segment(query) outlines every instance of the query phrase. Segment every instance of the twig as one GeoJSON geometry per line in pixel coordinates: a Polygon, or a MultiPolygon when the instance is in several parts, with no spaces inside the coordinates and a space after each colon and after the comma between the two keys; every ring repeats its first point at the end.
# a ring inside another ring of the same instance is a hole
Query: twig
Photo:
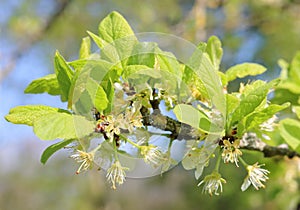
{"type": "Polygon", "coordinates": [[[255,133],[247,133],[243,138],[241,141],[240,146],[241,149],[251,150],[254,151],[259,151],[263,153],[265,157],[284,156],[286,156],[290,158],[296,157],[300,157],[300,154],[294,151],[290,150],[286,144],[284,144],[277,146],[271,146],[262,141],[257,137],[255,133]]]}

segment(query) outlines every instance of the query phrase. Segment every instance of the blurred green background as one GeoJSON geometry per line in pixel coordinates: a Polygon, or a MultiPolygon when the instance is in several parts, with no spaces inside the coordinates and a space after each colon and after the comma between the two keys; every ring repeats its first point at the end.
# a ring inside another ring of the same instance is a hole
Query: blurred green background
{"type": "MultiPolygon", "coordinates": [[[[65,107],[66,105],[59,102],[59,98],[43,95],[24,95],[23,90],[31,80],[53,72],[52,59],[57,48],[67,60],[77,59],[81,38],[87,35],[86,30],[97,32],[97,26],[101,19],[113,10],[119,11],[125,17],[136,32],[159,32],[170,33],[184,38],[196,44],[207,39],[211,35],[216,35],[222,40],[224,49],[223,70],[237,63],[248,61],[263,64],[270,70],[260,78],[269,80],[279,75],[280,71],[276,61],[280,58],[290,60],[300,47],[300,0],[259,0],[255,1],[221,0],[146,0],[142,1],[128,0],[119,1],[87,0],[2,0],[0,10],[0,163],[0,210],[32,210],[36,209],[47,210],[84,210],[155,209],[202,209],[206,210],[213,209],[235,210],[244,209],[296,210],[299,202],[300,192],[299,186],[300,166],[299,160],[290,160],[283,158],[264,159],[258,152],[245,152],[245,156],[254,163],[258,157],[260,162],[266,163],[266,168],[272,172],[266,188],[256,192],[252,187],[242,194],[240,187],[246,172],[231,165],[221,168],[222,173],[227,182],[224,186],[224,193],[217,197],[210,197],[202,194],[192,171],[185,171],[179,166],[160,176],[143,179],[129,179],[116,191],[111,190],[105,179],[105,173],[94,170],[86,174],[74,175],[78,165],[70,158],[67,151],[58,152],[44,167],[38,160],[44,148],[53,143],[38,140],[29,127],[9,124],[3,117],[11,107],[18,105],[43,103],[48,105],[65,107]]],[[[232,89],[237,88],[233,83],[232,89]]]]}

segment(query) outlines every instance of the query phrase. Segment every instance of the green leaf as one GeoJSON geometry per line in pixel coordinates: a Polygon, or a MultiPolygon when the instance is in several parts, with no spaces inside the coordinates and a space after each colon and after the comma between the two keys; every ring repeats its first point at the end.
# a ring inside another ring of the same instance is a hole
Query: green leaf
{"type": "Polygon", "coordinates": [[[132,53],[129,58],[127,62],[127,65],[145,65],[149,67],[153,68],[155,63],[155,51],[157,47],[157,43],[149,42],[139,42],[141,43],[137,43],[133,48],[132,53]]]}
{"type": "Polygon", "coordinates": [[[242,63],[244,64],[240,64],[230,67],[225,73],[227,77],[227,80],[230,81],[234,80],[237,78],[243,78],[247,76],[253,76],[258,75],[263,73],[267,70],[264,66],[254,63],[242,63]]]}
{"type": "Polygon", "coordinates": [[[208,54],[211,61],[216,70],[219,70],[219,68],[223,54],[223,51],[221,41],[215,36],[211,36],[208,40],[207,45],[205,50],[207,54],[208,54]]]}
{"type": "Polygon", "coordinates": [[[190,105],[182,104],[178,104],[180,105],[176,105],[173,111],[179,121],[183,123],[187,124],[195,128],[198,128],[206,132],[209,132],[211,129],[211,123],[209,119],[204,113],[199,110],[196,109],[190,105]]]}
{"type": "Polygon", "coordinates": [[[299,120],[300,118],[300,106],[293,106],[292,109],[293,111],[296,115],[299,120]]]}
{"type": "Polygon", "coordinates": [[[15,107],[10,110],[8,115],[5,116],[5,119],[10,122],[16,124],[23,124],[31,126],[33,126],[33,125],[35,121],[43,116],[47,115],[51,113],[64,112],[64,110],[47,106],[41,105],[26,105],[24,106],[19,106],[15,107]]]}
{"type": "Polygon", "coordinates": [[[67,140],[61,141],[50,146],[45,149],[41,156],[41,159],[40,160],[42,164],[45,164],[47,161],[54,153],[63,148],[69,144],[74,141],[74,139],[71,139],[67,140]]]}
{"type": "Polygon", "coordinates": [[[261,110],[262,111],[255,112],[249,115],[243,120],[243,125],[244,129],[242,132],[239,128],[238,131],[239,132],[244,133],[260,125],[269,119],[275,114],[280,111],[290,106],[290,103],[286,103],[281,105],[273,104],[269,105],[268,107],[261,110]]]}
{"type": "Polygon", "coordinates": [[[266,84],[257,82],[258,83],[254,83],[255,88],[254,89],[251,85],[247,85],[249,86],[241,96],[241,100],[238,107],[237,107],[232,115],[231,124],[230,123],[231,126],[238,122],[248,115],[249,114],[255,111],[255,109],[259,107],[263,101],[266,101],[266,98],[268,93],[270,89],[279,83],[278,79],[270,82],[266,84]]]}
{"type": "MultiPolygon", "coordinates": [[[[45,92],[51,95],[61,95],[61,91],[58,83],[57,78],[55,74],[49,74],[49,75],[42,77],[32,81],[27,87],[24,92],[27,93],[31,93],[36,94],[41,93],[45,93],[45,92]]],[[[62,101],[66,101],[66,99],[62,98],[62,101]]]]}
{"type": "Polygon", "coordinates": [[[292,149],[298,151],[296,152],[300,152],[300,131],[299,133],[300,127],[300,123],[298,120],[290,119],[285,119],[281,121],[280,120],[279,127],[280,134],[287,143],[292,149]]]}
{"type": "Polygon", "coordinates": [[[88,58],[91,53],[91,41],[89,37],[84,37],[82,40],[82,41],[79,53],[79,58],[81,59],[88,58]]]}
{"type": "MultiPolygon", "coordinates": [[[[122,79],[124,76],[124,79],[134,79],[138,81],[141,84],[145,83],[149,78],[157,78],[155,79],[161,78],[161,75],[159,70],[155,70],[145,65],[128,65],[124,70],[122,75],[122,79]]],[[[136,84],[138,83],[133,83],[136,84]]]]}
{"type": "Polygon", "coordinates": [[[198,46],[193,53],[189,61],[186,65],[185,71],[184,72],[183,79],[186,84],[191,84],[191,86],[197,85],[196,87],[203,96],[206,102],[212,102],[215,108],[220,111],[223,117],[225,118],[226,112],[225,96],[220,78],[217,71],[214,67],[207,53],[203,52],[203,48],[206,46],[202,44],[198,46]],[[195,84],[194,81],[198,81],[195,84]]]}
{"type": "Polygon", "coordinates": [[[100,84],[91,78],[90,77],[87,81],[86,87],[89,94],[92,100],[95,107],[98,111],[102,111],[106,109],[108,105],[108,100],[105,92],[102,86],[100,86],[100,84]]]}
{"type": "Polygon", "coordinates": [[[115,93],[114,88],[114,84],[112,80],[112,77],[110,77],[109,80],[105,80],[101,82],[101,86],[102,86],[106,94],[108,100],[108,104],[106,109],[104,110],[104,114],[109,114],[111,111],[113,107],[113,102],[115,93]]]}
{"type": "Polygon", "coordinates": [[[155,53],[155,57],[157,64],[153,64],[155,65],[157,65],[153,67],[162,70],[167,71],[173,74],[179,79],[181,80],[182,76],[182,72],[180,68],[180,65],[176,57],[171,52],[167,52],[163,51],[158,48],[156,48],[155,53]]]}
{"type": "Polygon", "coordinates": [[[86,32],[91,36],[93,40],[100,49],[102,49],[106,44],[107,46],[107,42],[100,37],[93,33],[89,31],[86,32]]]}
{"type": "Polygon", "coordinates": [[[62,56],[60,55],[58,51],[57,50],[55,56],[54,60],[55,72],[57,77],[58,83],[60,87],[63,98],[68,99],[70,87],[72,82],[72,78],[74,73],[70,67],[66,62],[62,56]]]}
{"type": "MultiPolygon", "coordinates": [[[[92,108],[92,104],[89,104],[90,100],[90,99],[87,98],[90,97],[86,91],[87,81],[91,79],[98,82],[100,84],[104,79],[107,76],[112,64],[100,59],[96,60],[88,60],[85,64],[80,70],[76,71],[74,77],[73,75],[71,86],[69,92],[68,108],[73,107],[71,108],[75,109],[74,105],[78,102],[81,105],[79,106],[83,105],[88,108],[92,108]],[[83,99],[86,100],[86,99],[89,101],[82,101],[83,99]]],[[[97,89],[93,90],[96,91],[97,89]]]]}
{"type": "Polygon", "coordinates": [[[120,39],[128,36],[132,36],[133,39],[136,39],[134,35],[134,33],[129,25],[123,16],[117,12],[114,11],[104,18],[99,25],[99,36],[108,43],[111,43],[118,39],[120,39]]]}
{"type": "Polygon", "coordinates": [[[289,78],[294,82],[298,84],[300,83],[300,52],[297,52],[292,61],[290,65],[289,71],[288,74],[289,78]]]}
{"type": "Polygon", "coordinates": [[[87,120],[85,117],[77,115],[72,115],[68,113],[62,112],[55,112],[57,113],[52,113],[42,116],[34,121],[34,132],[39,138],[43,140],[66,139],[76,139],[81,138],[90,134],[94,131],[94,122],[87,120]]]}

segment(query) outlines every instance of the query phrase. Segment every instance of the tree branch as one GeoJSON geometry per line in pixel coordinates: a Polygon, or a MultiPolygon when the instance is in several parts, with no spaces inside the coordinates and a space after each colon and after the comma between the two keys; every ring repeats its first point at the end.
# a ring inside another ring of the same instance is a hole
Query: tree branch
{"type": "MultiPolygon", "coordinates": [[[[156,102],[154,102],[158,100],[152,100],[151,103],[152,107],[154,104],[154,110],[150,115],[148,109],[144,107],[140,110],[143,117],[143,122],[145,126],[152,126],[158,128],[162,130],[171,132],[170,136],[171,138],[180,140],[184,139],[188,140],[189,139],[200,139],[200,136],[196,136],[193,131],[195,130],[189,125],[180,122],[167,116],[164,116],[160,111],[156,102]]],[[[246,133],[241,140],[240,145],[240,149],[244,149],[254,151],[258,151],[263,153],[265,157],[284,156],[291,158],[296,157],[300,157],[300,154],[292,150],[290,150],[286,144],[284,144],[277,146],[272,146],[268,145],[262,141],[257,137],[255,133],[246,133]]]]}
{"type": "Polygon", "coordinates": [[[286,144],[284,144],[277,146],[272,146],[268,145],[262,141],[257,137],[255,133],[246,133],[240,143],[240,148],[243,149],[255,151],[259,151],[263,153],[265,157],[284,156],[286,156],[290,158],[296,157],[300,157],[300,154],[294,151],[290,150],[286,144]]]}

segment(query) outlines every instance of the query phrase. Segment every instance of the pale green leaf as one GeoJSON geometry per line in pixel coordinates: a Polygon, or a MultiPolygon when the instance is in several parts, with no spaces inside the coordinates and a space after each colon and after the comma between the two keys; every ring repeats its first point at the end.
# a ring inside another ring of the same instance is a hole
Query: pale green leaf
{"type": "Polygon", "coordinates": [[[252,113],[245,118],[242,123],[245,130],[241,131],[239,128],[238,131],[239,132],[243,133],[252,129],[260,125],[272,117],[273,117],[273,115],[282,110],[285,109],[290,106],[290,103],[286,103],[282,105],[272,104],[265,108],[259,111],[255,112],[252,113]]]}
{"type": "Polygon", "coordinates": [[[216,70],[219,70],[219,68],[223,54],[223,51],[221,41],[215,36],[211,36],[208,40],[207,45],[205,50],[207,54],[208,54],[211,61],[216,70]]]}
{"type": "Polygon", "coordinates": [[[298,120],[290,119],[285,119],[281,121],[280,120],[279,127],[280,134],[286,142],[292,149],[297,151],[300,152],[300,131],[299,133],[300,127],[300,123],[298,120]]]}
{"type": "Polygon", "coordinates": [[[295,113],[299,120],[300,118],[300,106],[293,106],[292,109],[294,113],[295,113]]]}
{"type": "MultiPolygon", "coordinates": [[[[32,81],[26,88],[24,92],[27,93],[31,93],[36,94],[41,93],[45,93],[45,92],[51,95],[61,95],[61,91],[58,83],[57,78],[55,74],[50,74],[32,81]]],[[[62,101],[65,101],[65,99],[62,99],[62,101]]]]}
{"type": "Polygon", "coordinates": [[[88,58],[91,53],[91,41],[89,37],[84,37],[82,40],[82,41],[79,53],[79,58],[81,59],[88,58]]]}
{"type": "Polygon", "coordinates": [[[196,149],[191,149],[188,153],[183,159],[181,163],[185,170],[190,170],[196,168],[199,163],[199,155],[200,157],[199,153],[202,151],[198,148],[196,149]]]}
{"type": "Polygon", "coordinates": [[[87,91],[89,94],[93,102],[93,104],[98,111],[102,111],[106,109],[108,105],[108,100],[105,92],[102,86],[97,82],[91,78],[90,77],[87,81],[86,87],[87,91]]]}
{"type": "Polygon", "coordinates": [[[106,44],[107,46],[107,42],[97,35],[89,31],[86,32],[91,36],[93,40],[100,49],[102,49],[106,44]]]}
{"type": "Polygon", "coordinates": [[[41,105],[26,105],[24,106],[17,106],[11,109],[10,108],[9,114],[5,116],[5,119],[10,122],[16,124],[25,124],[31,126],[33,126],[34,122],[41,117],[51,113],[64,112],[64,110],[47,106],[41,105]]]}
{"type": "Polygon", "coordinates": [[[193,53],[188,63],[186,64],[186,68],[184,72],[183,78],[186,84],[196,85],[199,87],[196,87],[203,96],[203,97],[207,102],[211,102],[217,110],[219,110],[224,118],[226,114],[225,95],[223,91],[222,83],[218,74],[218,72],[214,67],[207,53],[203,52],[204,45],[200,45],[193,53]],[[195,84],[194,81],[198,81],[195,84]]]}
{"type": "Polygon", "coordinates": [[[129,36],[135,37],[134,33],[129,25],[123,16],[117,12],[114,11],[104,18],[99,25],[99,36],[108,43],[111,43],[118,39],[120,39],[129,36]]]}
{"type": "Polygon", "coordinates": [[[140,42],[135,45],[129,58],[127,62],[127,65],[145,65],[149,67],[153,68],[155,63],[155,51],[157,47],[157,43],[149,42],[140,42]]]}
{"type": "Polygon", "coordinates": [[[54,153],[63,148],[69,144],[74,141],[74,139],[71,139],[67,140],[61,141],[50,146],[45,149],[41,156],[41,159],[40,160],[42,164],[45,164],[47,161],[54,153]]]}
{"type": "Polygon", "coordinates": [[[72,78],[74,73],[72,69],[70,67],[66,62],[62,56],[60,55],[58,51],[57,50],[55,56],[54,61],[55,71],[60,88],[62,96],[66,99],[68,99],[70,87],[72,82],[72,78]]]}
{"type": "Polygon", "coordinates": [[[232,115],[232,120],[230,125],[234,125],[237,121],[238,122],[249,114],[255,111],[255,109],[259,107],[263,101],[266,101],[266,98],[268,93],[270,89],[279,83],[279,80],[274,80],[266,84],[262,85],[261,84],[258,88],[252,89],[253,88],[248,88],[247,94],[243,95],[242,94],[241,100],[238,106],[232,115]]]}
{"type": "Polygon", "coordinates": [[[225,73],[226,77],[227,75],[227,80],[230,81],[234,80],[237,78],[243,78],[247,76],[253,76],[258,75],[263,73],[267,70],[264,66],[254,63],[241,63],[243,64],[238,64],[229,68],[225,73]]]}
{"type": "Polygon", "coordinates": [[[68,113],[62,112],[55,112],[57,113],[52,113],[42,116],[34,121],[34,132],[39,138],[43,140],[66,139],[76,139],[81,138],[90,134],[94,131],[94,126],[95,128],[94,122],[87,120],[85,117],[77,115],[72,115],[68,113]]]}
{"type": "Polygon", "coordinates": [[[290,65],[289,71],[288,74],[289,78],[293,81],[298,84],[300,83],[300,51],[298,52],[297,52],[292,61],[290,65]]]}
{"type": "Polygon", "coordinates": [[[206,132],[209,132],[211,128],[211,123],[209,119],[204,113],[199,110],[198,110],[190,105],[182,104],[178,104],[180,105],[176,105],[173,111],[179,121],[183,123],[187,124],[195,128],[198,128],[206,132]]]}

